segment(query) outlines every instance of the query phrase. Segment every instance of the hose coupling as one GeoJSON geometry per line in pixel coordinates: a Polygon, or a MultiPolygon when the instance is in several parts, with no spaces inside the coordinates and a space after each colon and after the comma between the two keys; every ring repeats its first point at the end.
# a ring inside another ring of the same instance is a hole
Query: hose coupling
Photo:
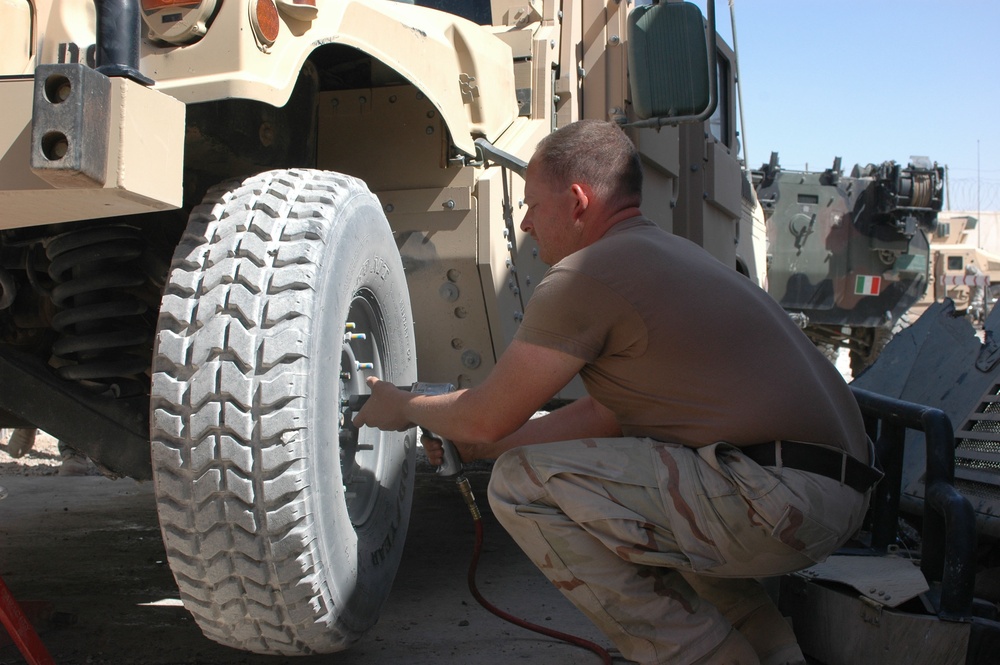
{"type": "Polygon", "coordinates": [[[456,483],[468,507],[474,521],[481,521],[481,514],[472,491],[470,481],[463,475],[456,477],[456,483]]]}

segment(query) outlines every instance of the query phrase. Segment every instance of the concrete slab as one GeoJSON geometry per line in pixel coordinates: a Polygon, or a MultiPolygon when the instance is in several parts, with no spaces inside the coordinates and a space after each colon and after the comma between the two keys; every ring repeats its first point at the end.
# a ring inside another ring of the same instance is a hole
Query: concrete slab
{"type": "MultiPolygon", "coordinates": [[[[148,665],[192,663],[263,665],[320,663],[346,665],[469,663],[479,665],[601,663],[594,653],[509,625],[480,607],[468,591],[466,577],[474,539],[473,524],[453,482],[419,472],[412,521],[400,572],[379,624],[354,648],[336,655],[290,658],[261,656],[229,649],[206,639],[180,604],[160,539],[151,484],[94,477],[0,477],[8,496],[0,502],[0,574],[18,601],[47,601],[59,626],[47,621],[41,627],[41,638],[57,663],[98,665],[104,663],[148,665]]],[[[484,516],[485,544],[477,579],[482,595],[502,609],[545,626],[610,646],[588,621],[545,580],[491,516],[485,497],[487,472],[468,474],[484,516]]],[[[0,646],[0,665],[24,662],[15,646],[0,646]]]]}

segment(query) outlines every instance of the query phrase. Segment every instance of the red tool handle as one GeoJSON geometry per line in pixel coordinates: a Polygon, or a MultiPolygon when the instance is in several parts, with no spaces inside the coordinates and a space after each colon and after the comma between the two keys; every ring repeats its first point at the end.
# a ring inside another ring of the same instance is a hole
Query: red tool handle
{"type": "Polygon", "coordinates": [[[0,577],[0,621],[6,628],[11,638],[29,665],[54,665],[54,661],[43,644],[26,616],[0,577]]]}

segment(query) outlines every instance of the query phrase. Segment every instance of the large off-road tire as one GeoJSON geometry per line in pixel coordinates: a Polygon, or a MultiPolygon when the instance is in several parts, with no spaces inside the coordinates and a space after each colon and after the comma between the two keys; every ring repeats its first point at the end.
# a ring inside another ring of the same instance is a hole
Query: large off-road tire
{"type": "Polygon", "coordinates": [[[271,171],[214,188],[194,211],[174,257],[160,312],[152,382],[152,460],[159,519],[169,561],[184,603],[209,638],[236,648],[271,654],[323,653],[345,649],[375,623],[400,562],[412,498],[416,432],[386,433],[363,429],[356,448],[340,437],[343,403],[351,393],[367,392],[363,377],[372,374],[401,385],[416,380],[414,343],[408,293],[397,248],[378,201],[358,179],[311,170],[271,171]]]}

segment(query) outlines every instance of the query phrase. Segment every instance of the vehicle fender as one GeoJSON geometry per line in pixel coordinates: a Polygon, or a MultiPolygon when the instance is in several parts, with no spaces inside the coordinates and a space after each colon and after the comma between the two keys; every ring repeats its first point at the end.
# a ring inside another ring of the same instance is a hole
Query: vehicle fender
{"type": "Polygon", "coordinates": [[[403,3],[356,0],[320,3],[318,15],[311,21],[299,21],[282,14],[281,30],[274,44],[265,48],[257,42],[247,24],[248,0],[224,3],[207,34],[197,43],[180,47],[144,48],[140,70],[157,81],[157,88],[189,104],[233,97],[258,100],[280,107],[288,100],[300,69],[313,50],[328,44],[344,44],[370,55],[403,76],[423,92],[441,114],[459,150],[475,156],[475,136],[497,137],[518,116],[511,47],[482,27],[458,16],[403,3]]]}

